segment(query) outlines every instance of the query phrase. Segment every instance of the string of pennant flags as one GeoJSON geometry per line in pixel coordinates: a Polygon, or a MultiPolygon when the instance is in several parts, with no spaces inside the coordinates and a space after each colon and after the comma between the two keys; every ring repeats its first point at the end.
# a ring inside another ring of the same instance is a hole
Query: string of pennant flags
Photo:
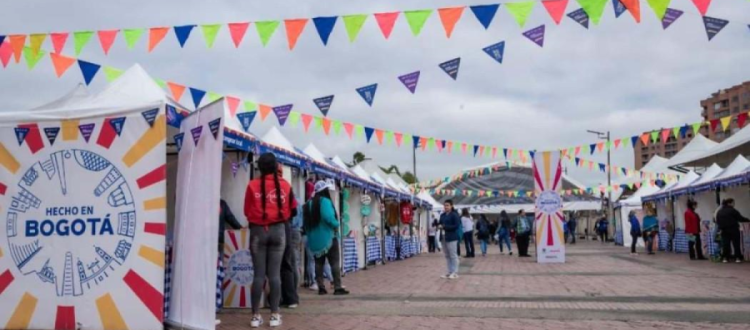
{"type": "MultiPolygon", "coordinates": [[[[189,24],[174,26],[161,26],[142,28],[111,29],[45,33],[45,32],[25,34],[15,33],[7,33],[0,35],[0,43],[5,36],[10,39],[15,53],[20,55],[27,39],[34,55],[38,52],[46,40],[50,40],[56,53],[61,53],[71,35],[76,56],[80,54],[96,35],[103,53],[108,55],[119,34],[129,50],[134,48],[144,35],[148,35],[147,50],[151,53],[172,32],[180,47],[184,48],[195,29],[200,29],[207,48],[212,48],[220,31],[228,31],[234,46],[238,48],[245,39],[250,26],[254,25],[261,45],[265,47],[281,25],[283,20],[289,51],[293,50],[305,29],[311,20],[323,45],[327,46],[331,35],[340,17],[349,41],[354,43],[369,17],[373,16],[385,40],[389,38],[398,19],[403,16],[407,23],[412,34],[418,36],[428,20],[436,11],[448,39],[461,18],[469,15],[463,15],[467,8],[484,28],[488,29],[494,20],[501,5],[522,29],[537,3],[541,2],[555,24],[560,24],[570,0],[528,0],[521,1],[468,6],[464,5],[452,7],[361,14],[341,15],[275,20],[265,20],[210,24],[189,24]]],[[[589,20],[595,24],[599,23],[607,4],[610,0],[576,0],[582,9],[568,15],[574,20],[588,27],[589,20]]],[[[683,12],[668,8],[672,0],[645,0],[658,19],[666,24],[665,28],[680,16],[683,12]]],[[[710,39],[729,22],[706,16],[712,0],[691,0],[703,18],[710,39]]],[[[620,17],[625,11],[629,11],[638,24],[641,20],[641,0],[611,0],[616,17],[620,17]]]]}

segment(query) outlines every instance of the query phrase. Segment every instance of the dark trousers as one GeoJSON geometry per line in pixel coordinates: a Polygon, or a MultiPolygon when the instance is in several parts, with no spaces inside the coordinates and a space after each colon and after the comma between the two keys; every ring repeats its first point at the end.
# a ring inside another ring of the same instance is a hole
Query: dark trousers
{"type": "Polygon", "coordinates": [[[631,233],[632,242],[631,247],[631,253],[636,253],[636,247],[638,239],[640,235],[639,233],[631,233]]]}
{"type": "Polygon", "coordinates": [[[732,257],[731,252],[733,247],[734,251],[734,258],[741,260],[743,259],[741,248],[740,235],[740,230],[721,230],[722,246],[722,255],[724,259],[728,259],[732,257]]]}
{"type": "Polygon", "coordinates": [[[608,233],[607,231],[603,231],[599,233],[602,244],[603,243],[606,243],[608,240],[608,233]]]}
{"type": "Polygon", "coordinates": [[[696,257],[699,259],[704,259],[702,244],[700,234],[696,234],[695,237],[695,241],[689,241],[688,245],[689,247],[689,255],[690,259],[696,259],[696,257]]]}
{"type": "Polygon", "coordinates": [[[337,289],[342,289],[341,279],[340,254],[340,250],[338,240],[334,238],[331,247],[326,254],[315,259],[316,280],[319,288],[325,288],[324,268],[326,259],[327,259],[332,271],[334,288],[337,289]]]}
{"type": "Polygon", "coordinates": [[[516,237],[516,241],[519,253],[519,256],[529,256],[528,251],[530,240],[530,234],[518,234],[516,237]]]}
{"type": "MultiPolygon", "coordinates": [[[[575,229],[571,229],[569,234],[572,240],[571,239],[571,244],[575,244],[576,242],[576,236],[575,229]]],[[[566,241],[567,243],[567,238],[566,241]]]]}
{"type": "Polygon", "coordinates": [[[267,278],[270,289],[269,301],[272,313],[278,313],[281,295],[281,287],[280,270],[286,243],[284,224],[280,223],[276,223],[268,227],[253,225],[250,226],[250,245],[252,256],[254,270],[254,274],[251,293],[251,304],[253,313],[258,313],[260,306],[261,296],[267,278]]]}
{"type": "Polygon", "coordinates": [[[435,236],[428,236],[428,252],[430,253],[434,253],[436,250],[436,240],[435,236]]]}
{"type": "Polygon", "coordinates": [[[473,232],[465,232],[463,237],[465,245],[466,251],[466,257],[473,258],[475,255],[475,248],[473,238],[473,232]]]}
{"type": "Polygon", "coordinates": [[[457,256],[461,257],[461,247],[460,249],[461,245],[461,241],[459,240],[457,244],[457,256]]]}
{"type": "Polygon", "coordinates": [[[286,245],[283,258],[282,259],[280,275],[281,277],[281,305],[286,306],[299,303],[299,298],[297,290],[299,286],[300,278],[298,267],[299,253],[299,247],[301,236],[299,230],[292,230],[290,222],[285,222],[286,240],[286,245]]]}

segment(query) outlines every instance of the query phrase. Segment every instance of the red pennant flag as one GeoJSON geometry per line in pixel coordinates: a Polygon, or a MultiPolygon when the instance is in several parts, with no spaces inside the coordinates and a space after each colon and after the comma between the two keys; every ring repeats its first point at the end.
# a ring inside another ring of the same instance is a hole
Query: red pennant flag
{"type": "Polygon", "coordinates": [[[235,117],[237,109],[239,105],[240,100],[237,98],[230,96],[225,96],[225,99],[230,112],[231,117],[235,117]]]}
{"type": "Polygon", "coordinates": [[[322,125],[325,135],[329,135],[330,134],[331,124],[332,123],[331,120],[327,118],[323,118],[322,121],[322,125]]]}
{"type": "Polygon", "coordinates": [[[403,135],[402,133],[398,133],[394,132],[394,136],[397,146],[400,147],[402,143],[403,139],[403,135]]]}
{"type": "Polygon", "coordinates": [[[77,59],[63,56],[57,53],[50,53],[50,57],[52,61],[54,68],[58,78],[62,76],[75,62],[76,64],[76,60],[77,59]]]}
{"type": "Polygon", "coordinates": [[[353,124],[349,123],[343,123],[345,130],[351,140],[353,137],[353,128],[354,128],[353,124]]]}
{"type": "Polygon", "coordinates": [[[186,88],[185,86],[181,85],[171,82],[167,82],[167,85],[170,90],[175,101],[179,102],[186,88]]]}
{"type": "Polygon", "coordinates": [[[61,53],[64,46],[68,37],[68,32],[63,32],[59,33],[51,33],[50,35],[55,53],[61,53]]]}
{"type": "Polygon", "coordinates": [[[309,19],[289,19],[284,21],[285,25],[288,43],[289,49],[290,51],[293,50],[296,44],[299,37],[303,31],[309,19]]]}
{"type": "Polygon", "coordinates": [[[712,119],[710,122],[711,129],[712,131],[716,131],[716,129],[719,123],[720,123],[720,119],[712,119]]]}
{"type": "Polygon", "coordinates": [[[272,110],[272,109],[270,106],[262,104],[260,104],[259,107],[259,113],[261,117],[261,120],[265,120],[272,110]]]}
{"type": "Polygon", "coordinates": [[[5,41],[5,42],[0,43],[0,62],[2,62],[2,66],[5,68],[9,62],[12,55],[12,50],[9,42],[5,41]]]}
{"type": "Polygon", "coordinates": [[[669,129],[663,129],[661,133],[661,141],[662,143],[666,143],[670,134],[671,130],[669,129]]]}
{"type": "Polygon", "coordinates": [[[742,113],[740,113],[737,117],[737,123],[739,128],[743,128],[743,127],[748,117],[748,113],[744,112],[742,113]]]}
{"type": "Polygon", "coordinates": [[[631,14],[633,16],[637,23],[640,23],[641,21],[640,0],[620,0],[620,1],[631,14]]]}
{"type": "Polygon", "coordinates": [[[640,189],[641,185],[641,182],[635,182],[635,184],[634,184],[637,189],[640,189]]]}
{"type": "Polygon", "coordinates": [[[484,154],[485,147],[484,146],[480,146],[479,148],[479,152],[478,154],[481,158],[482,154],[483,156],[484,154]]]}
{"type": "Polygon", "coordinates": [[[374,16],[378,24],[385,39],[388,39],[391,33],[397,19],[400,13],[401,12],[391,12],[387,13],[375,13],[374,16]]]}
{"type": "Polygon", "coordinates": [[[705,16],[707,12],[709,5],[710,7],[711,0],[692,0],[694,4],[703,17],[704,16],[705,16]]]}
{"type": "Polygon", "coordinates": [[[246,32],[250,24],[249,22],[243,22],[239,23],[229,23],[228,26],[232,40],[236,48],[238,48],[243,39],[246,32]]]}
{"type": "Polygon", "coordinates": [[[643,144],[643,146],[647,146],[649,143],[649,133],[645,133],[640,137],[643,144]]]}
{"type": "Polygon", "coordinates": [[[100,43],[105,55],[107,55],[112,45],[116,38],[117,34],[120,30],[102,30],[97,32],[100,43]]]}
{"type": "Polygon", "coordinates": [[[457,22],[461,17],[465,7],[453,7],[451,8],[439,8],[438,12],[447,37],[450,38],[453,30],[457,22]]]}
{"type": "MultiPolygon", "coordinates": [[[[313,118],[311,115],[307,114],[301,114],[303,125],[304,131],[307,132],[308,132],[309,128],[313,118]]],[[[351,139],[351,135],[350,133],[350,137],[351,139]]]]}
{"type": "Polygon", "coordinates": [[[149,37],[148,52],[151,52],[165,37],[169,31],[170,28],[166,27],[155,27],[149,29],[149,37]]]}
{"type": "Polygon", "coordinates": [[[384,133],[383,130],[379,129],[375,129],[375,134],[379,145],[382,145],[383,141],[383,137],[384,133]]]}
{"type": "Polygon", "coordinates": [[[26,35],[11,35],[9,36],[8,36],[13,53],[14,59],[16,63],[20,62],[21,55],[26,39],[26,35]]]}
{"type": "Polygon", "coordinates": [[[559,25],[563,16],[564,16],[566,8],[568,4],[569,0],[547,0],[542,2],[547,11],[556,24],[559,25]]]}
{"type": "Polygon", "coordinates": [[[616,148],[618,148],[621,143],[621,139],[616,139],[614,142],[615,149],[616,148]]]}

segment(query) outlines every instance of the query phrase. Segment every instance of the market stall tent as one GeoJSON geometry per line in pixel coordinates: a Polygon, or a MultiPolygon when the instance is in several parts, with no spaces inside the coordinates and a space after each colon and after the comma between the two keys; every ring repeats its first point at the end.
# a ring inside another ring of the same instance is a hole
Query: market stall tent
{"type": "Polygon", "coordinates": [[[675,214],[675,228],[685,230],[685,223],[684,214],[687,209],[687,202],[689,197],[688,190],[688,186],[700,178],[695,172],[691,171],[684,175],[668,192],[670,195],[674,204],[673,206],[675,214]]]}
{"type": "MultiPolygon", "coordinates": [[[[641,224],[645,215],[643,211],[642,196],[654,193],[660,189],[656,186],[646,185],[642,185],[635,193],[626,199],[618,202],[616,208],[619,208],[619,212],[614,213],[619,218],[618,222],[622,224],[623,232],[623,246],[630,248],[632,241],[632,237],[629,235],[631,227],[629,220],[629,215],[631,211],[635,211],[638,218],[641,224]]],[[[644,246],[643,242],[639,240],[638,245],[640,246],[644,246]]]]}
{"type": "Polygon", "coordinates": [[[696,211],[702,220],[712,219],[716,208],[718,204],[716,199],[717,197],[715,190],[713,181],[723,170],[719,165],[713,164],[702,174],[700,178],[691,184],[688,189],[693,198],[698,204],[696,211]]]}
{"type": "Polygon", "coordinates": [[[750,170],[750,162],[742,155],[738,155],[730,165],[720,174],[713,180],[721,189],[720,195],[721,199],[732,198],[735,200],[735,207],[740,213],[746,217],[750,217],[750,203],[749,201],[750,191],[746,183],[747,179],[745,174],[750,170]]]}
{"type": "Polygon", "coordinates": [[[705,153],[719,145],[717,142],[710,140],[701,134],[697,134],[694,138],[677,153],[661,165],[668,168],[678,167],[688,161],[705,154],[705,153]]]}
{"type": "Polygon", "coordinates": [[[746,126],[719,144],[701,154],[685,160],[681,165],[687,167],[708,166],[714,163],[723,166],[730,164],[734,160],[737,155],[750,155],[750,126],[746,126]]]}

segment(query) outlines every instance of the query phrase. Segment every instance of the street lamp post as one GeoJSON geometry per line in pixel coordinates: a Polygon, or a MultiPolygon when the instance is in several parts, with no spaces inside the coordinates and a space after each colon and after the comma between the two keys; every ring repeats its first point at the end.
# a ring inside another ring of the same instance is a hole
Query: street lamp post
{"type": "Polygon", "coordinates": [[[610,144],[610,130],[605,133],[591,130],[587,130],[588,133],[596,134],[599,139],[607,140],[607,174],[608,200],[607,204],[608,208],[608,216],[610,220],[615,221],[614,214],[612,197],[611,186],[611,148],[609,148],[610,144]]]}

